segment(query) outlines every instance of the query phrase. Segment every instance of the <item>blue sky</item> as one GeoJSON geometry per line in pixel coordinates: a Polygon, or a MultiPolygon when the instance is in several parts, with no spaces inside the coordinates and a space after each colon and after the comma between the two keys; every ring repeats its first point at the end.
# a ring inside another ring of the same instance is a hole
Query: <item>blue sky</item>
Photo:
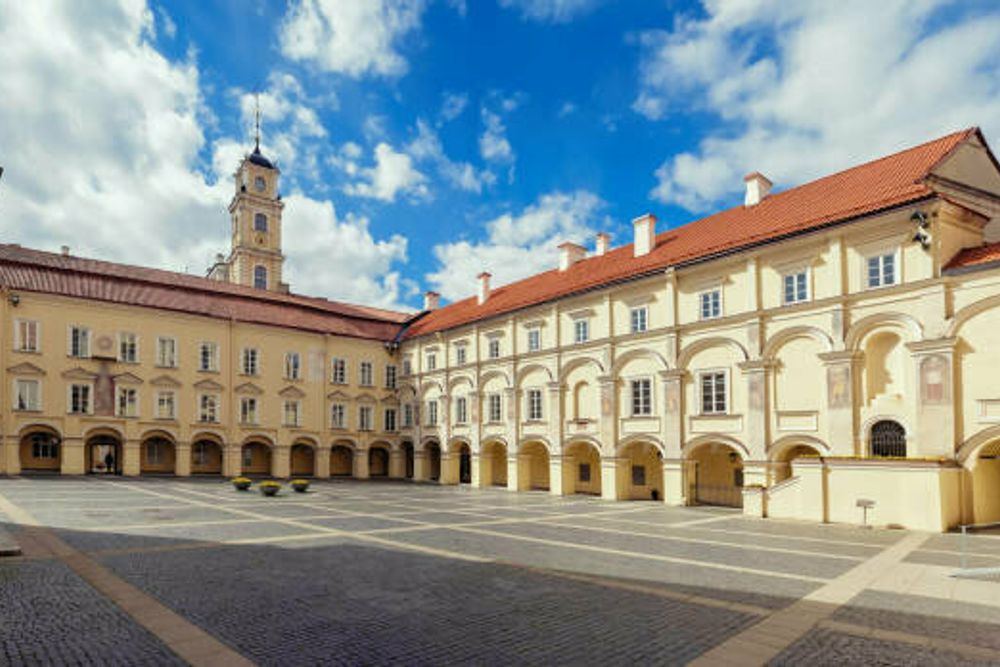
{"type": "Polygon", "coordinates": [[[227,245],[231,170],[252,141],[253,92],[261,93],[265,150],[283,168],[287,278],[295,291],[385,306],[419,308],[424,289],[440,290],[447,301],[473,293],[476,273],[489,269],[500,284],[555,265],[557,243],[570,239],[591,247],[596,231],[611,231],[614,245],[631,242],[631,218],[652,210],[664,229],[741,202],[742,174],[760,169],[781,189],[965,126],[981,125],[990,141],[1000,134],[1000,11],[992,2],[828,2],[600,0],[247,0],[108,0],[90,3],[0,0],[0,33],[7,63],[0,87],[0,228],[3,240],[52,250],[65,243],[81,254],[198,273],[227,245]]]}

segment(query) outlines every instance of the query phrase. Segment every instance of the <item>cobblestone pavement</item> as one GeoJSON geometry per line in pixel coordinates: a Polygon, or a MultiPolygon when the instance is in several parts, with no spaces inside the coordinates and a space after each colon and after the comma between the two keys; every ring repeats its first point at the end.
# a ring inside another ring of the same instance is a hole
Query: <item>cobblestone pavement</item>
{"type": "MultiPolygon", "coordinates": [[[[170,632],[143,627],[118,600],[103,596],[62,561],[83,553],[111,579],[136,588],[234,651],[258,664],[618,664],[685,663],[712,649],[738,644],[761,621],[811,595],[823,594],[904,538],[907,532],[748,519],[724,508],[674,508],[652,503],[610,503],[593,498],[411,484],[343,481],[315,482],[307,495],[286,490],[273,499],[235,491],[221,480],[38,478],[0,479],[0,495],[10,514],[0,520],[14,536],[30,534],[15,524],[29,516],[63,546],[62,551],[40,550],[27,538],[23,557],[0,559],[0,664],[179,664],[170,632]]],[[[772,664],[1000,664],[1000,585],[979,581],[983,604],[914,592],[901,584],[873,583],[770,651],[772,664]]],[[[901,557],[900,572],[925,573],[958,566],[960,544],[951,536],[932,536],[901,557]]],[[[1000,538],[979,536],[970,542],[970,566],[1000,565],[1000,538]]],[[[755,656],[735,654],[735,663],[755,664],[755,656]]]]}

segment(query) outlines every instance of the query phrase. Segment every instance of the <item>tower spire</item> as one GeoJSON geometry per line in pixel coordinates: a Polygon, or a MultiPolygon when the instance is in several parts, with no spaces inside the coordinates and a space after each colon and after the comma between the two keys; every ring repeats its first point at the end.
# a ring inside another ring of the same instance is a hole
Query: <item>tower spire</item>
{"type": "Polygon", "coordinates": [[[261,117],[259,99],[259,92],[255,92],[255,152],[260,152],[260,121],[261,117]]]}

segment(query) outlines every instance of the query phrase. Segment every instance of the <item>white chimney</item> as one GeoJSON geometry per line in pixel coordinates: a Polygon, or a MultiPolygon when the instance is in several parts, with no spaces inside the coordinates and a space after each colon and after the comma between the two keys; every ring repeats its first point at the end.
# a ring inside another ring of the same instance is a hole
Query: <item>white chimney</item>
{"type": "Polygon", "coordinates": [[[70,246],[66,245],[62,245],[61,248],[61,252],[62,256],[69,256],[70,254],[70,246]]]}
{"type": "Polygon", "coordinates": [[[634,230],[634,256],[637,257],[649,254],[655,246],[656,226],[656,217],[652,214],[647,213],[633,220],[634,230]]]}
{"type": "Polygon", "coordinates": [[[745,201],[744,203],[746,207],[750,207],[759,203],[768,195],[773,184],[769,179],[759,172],[753,172],[743,177],[746,185],[745,201]]]}
{"type": "Polygon", "coordinates": [[[608,251],[610,244],[610,234],[603,232],[596,234],[595,253],[596,256],[602,256],[608,251]]]}
{"type": "Polygon", "coordinates": [[[486,302],[490,293],[490,282],[491,274],[484,271],[477,276],[479,283],[478,302],[480,305],[486,302]]]}
{"type": "Polygon", "coordinates": [[[559,257],[559,271],[565,271],[576,263],[585,258],[586,254],[586,249],[581,245],[567,241],[558,246],[560,252],[559,257]]]}
{"type": "Polygon", "coordinates": [[[424,297],[424,304],[423,309],[428,311],[435,310],[439,307],[440,294],[434,291],[426,291],[424,297]]]}

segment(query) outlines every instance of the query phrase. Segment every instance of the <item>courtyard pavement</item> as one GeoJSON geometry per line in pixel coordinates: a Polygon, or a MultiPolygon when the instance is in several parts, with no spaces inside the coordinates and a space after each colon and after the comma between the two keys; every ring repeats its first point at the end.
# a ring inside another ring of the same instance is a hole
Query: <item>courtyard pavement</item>
{"type": "MultiPolygon", "coordinates": [[[[222,480],[25,477],[0,479],[0,526],[19,543],[23,555],[0,559],[0,664],[197,664],[478,664],[482,665],[749,664],[1000,665],[1000,581],[953,578],[960,561],[960,536],[750,519],[724,508],[674,508],[648,502],[612,503],[593,498],[387,482],[320,481],[304,495],[285,488],[277,498],[238,492],[222,480]]],[[[1000,536],[975,535],[966,543],[968,567],[1000,567],[1000,536]]]]}

